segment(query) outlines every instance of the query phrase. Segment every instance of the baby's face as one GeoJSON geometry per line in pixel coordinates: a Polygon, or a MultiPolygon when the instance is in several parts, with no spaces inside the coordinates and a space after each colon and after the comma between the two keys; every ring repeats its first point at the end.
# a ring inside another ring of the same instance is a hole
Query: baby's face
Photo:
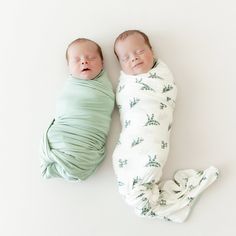
{"type": "Polygon", "coordinates": [[[73,44],[69,47],[68,52],[68,61],[69,73],[73,76],[80,79],[90,80],[94,78],[99,74],[103,67],[103,62],[99,54],[97,46],[93,43],[89,41],[83,41],[85,42],[81,42],[73,44]]]}
{"type": "Polygon", "coordinates": [[[117,42],[115,49],[118,56],[121,67],[123,71],[127,74],[131,75],[135,75],[145,73],[149,71],[152,68],[154,60],[154,56],[152,51],[149,46],[145,43],[144,39],[141,34],[135,33],[122,40],[117,42]]]}

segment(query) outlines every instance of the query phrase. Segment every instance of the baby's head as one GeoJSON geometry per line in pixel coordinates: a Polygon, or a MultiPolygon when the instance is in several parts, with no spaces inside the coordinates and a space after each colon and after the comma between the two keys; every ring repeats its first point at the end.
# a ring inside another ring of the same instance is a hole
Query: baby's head
{"type": "Polygon", "coordinates": [[[114,51],[120,63],[122,70],[127,74],[131,75],[135,75],[145,73],[149,71],[153,66],[154,62],[154,56],[151,45],[147,36],[147,35],[140,31],[136,30],[129,30],[120,34],[116,39],[114,45],[114,51]]]}
{"type": "Polygon", "coordinates": [[[73,76],[80,79],[90,80],[95,78],[101,71],[103,68],[103,58],[102,51],[99,45],[93,41],[85,38],[79,38],[70,43],[67,49],[66,54],[67,63],[69,68],[69,73],[73,76]]]}

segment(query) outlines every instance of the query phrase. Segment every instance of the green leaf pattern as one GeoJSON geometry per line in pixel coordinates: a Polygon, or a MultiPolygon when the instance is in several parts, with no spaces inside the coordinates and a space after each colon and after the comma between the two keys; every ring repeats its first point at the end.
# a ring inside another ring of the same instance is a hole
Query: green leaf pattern
{"type": "Polygon", "coordinates": [[[133,147],[139,144],[145,140],[141,137],[136,138],[138,139],[134,139],[131,145],[131,147],[133,147]]]}
{"type": "Polygon", "coordinates": [[[167,108],[167,105],[161,102],[160,103],[160,109],[163,110],[165,108],[167,108]]]}
{"type": "Polygon", "coordinates": [[[167,87],[165,84],[163,90],[162,89],[162,93],[165,93],[173,89],[173,86],[172,86],[168,84],[167,87]]]}
{"type": "Polygon", "coordinates": [[[131,120],[125,120],[125,127],[126,129],[129,125],[130,127],[131,121],[131,120]]]}
{"type": "Polygon", "coordinates": [[[130,108],[134,107],[140,100],[141,99],[135,97],[131,100],[130,101],[130,108]]]}
{"type": "Polygon", "coordinates": [[[139,89],[142,90],[147,90],[155,92],[156,91],[147,84],[141,81],[144,81],[141,79],[137,80],[139,79],[136,79],[136,83],[140,84],[141,85],[143,86],[139,89]]]}
{"type": "Polygon", "coordinates": [[[157,125],[161,125],[160,124],[155,118],[154,120],[154,114],[149,115],[147,114],[146,113],[148,120],[145,124],[145,126],[157,125]]]}
{"type": "Polygon", "coordinates": [[[119,167],[122,168],[126,165],[127,165],[128,161],[127,159],[122,159],[124,160],[120,159],[119,160],[119,167]]]}
{"type": "Polygon", "coordinates": [[[138,183],[142,181],[142,178],[138,176],[137,176],[133,178],[133,184],[132,185],[133,187],[138,183]]]}
{"type": "Polygon", "coordinates": [[[161,149],[163,149],[167,148],[168,143],[162,140],[161,143],[161,149]]]}
{"type": "Polygon", "coordinates": [[[153,157],[149,155],[148,154],[149,159],[148,163],[144,166],[147,167],[160,167],[161,166],[159,162],[157,161],[157,157],[155,154],[153,157]]]}
{"type": "Polygon", "coordinates": [[[125,85],[120,85],[118,88],[118,93],[120,93],[125,87],[125,85]]]}

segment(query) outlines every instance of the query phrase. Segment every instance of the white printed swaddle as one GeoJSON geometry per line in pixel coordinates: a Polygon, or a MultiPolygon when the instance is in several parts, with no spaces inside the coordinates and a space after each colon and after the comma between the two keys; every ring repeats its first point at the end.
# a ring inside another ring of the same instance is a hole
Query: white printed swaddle
{"type": "Polygon", "coordinates": [[[117,179],[120,192],[128,204],[134,207],[136,213],[140,216],[163,219],[175,222],[183,222],[189,214],[191,206],[198,195],[212,183],[215,181],[218,175],[218,170],[214,167],[210,167],[204,171],[198,171],[190,169],[178,171],[175,175],[173,180],[164,182],[160,182],[163,167],[167,159],[169,148],[169,139],[177,90],[171,73],[166,65],[162,61],[158,60],[155,67],[151,69],[148,73],[137,75],[128,75],[121,71],[121,73],[116,95],[122,128],[118,143],[113,154],[113,165],[117,179]]]}

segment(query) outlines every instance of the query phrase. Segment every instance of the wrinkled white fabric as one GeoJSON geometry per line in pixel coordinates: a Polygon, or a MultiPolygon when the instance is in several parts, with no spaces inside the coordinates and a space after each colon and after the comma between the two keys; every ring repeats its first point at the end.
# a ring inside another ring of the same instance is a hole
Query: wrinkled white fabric
{"type": "Polygon", "coordinates": [[[140,216],[163,219],[175,222],[183,222],[189,214],[190,208],[198,195],[212,183],[215,181],[218,175],[218,170],[214,167],[210,167],[204,171],[198,171],[190,169],[178,171],[175,175],[173,180],[161,182],[162,170],[166,162],[170,146],[169,142],[169,138],[173,117],[177,89],[170,71],[162,61],[158,60],[155,68],[151,69],[148,73],[137,75],[128,75],[121,71],[119,82],[116,95],[122,129],[118,143],[113,154],[113,165],[117,178],[119,190],[127,203],[134,207],[136,213],[140,216]]]}

